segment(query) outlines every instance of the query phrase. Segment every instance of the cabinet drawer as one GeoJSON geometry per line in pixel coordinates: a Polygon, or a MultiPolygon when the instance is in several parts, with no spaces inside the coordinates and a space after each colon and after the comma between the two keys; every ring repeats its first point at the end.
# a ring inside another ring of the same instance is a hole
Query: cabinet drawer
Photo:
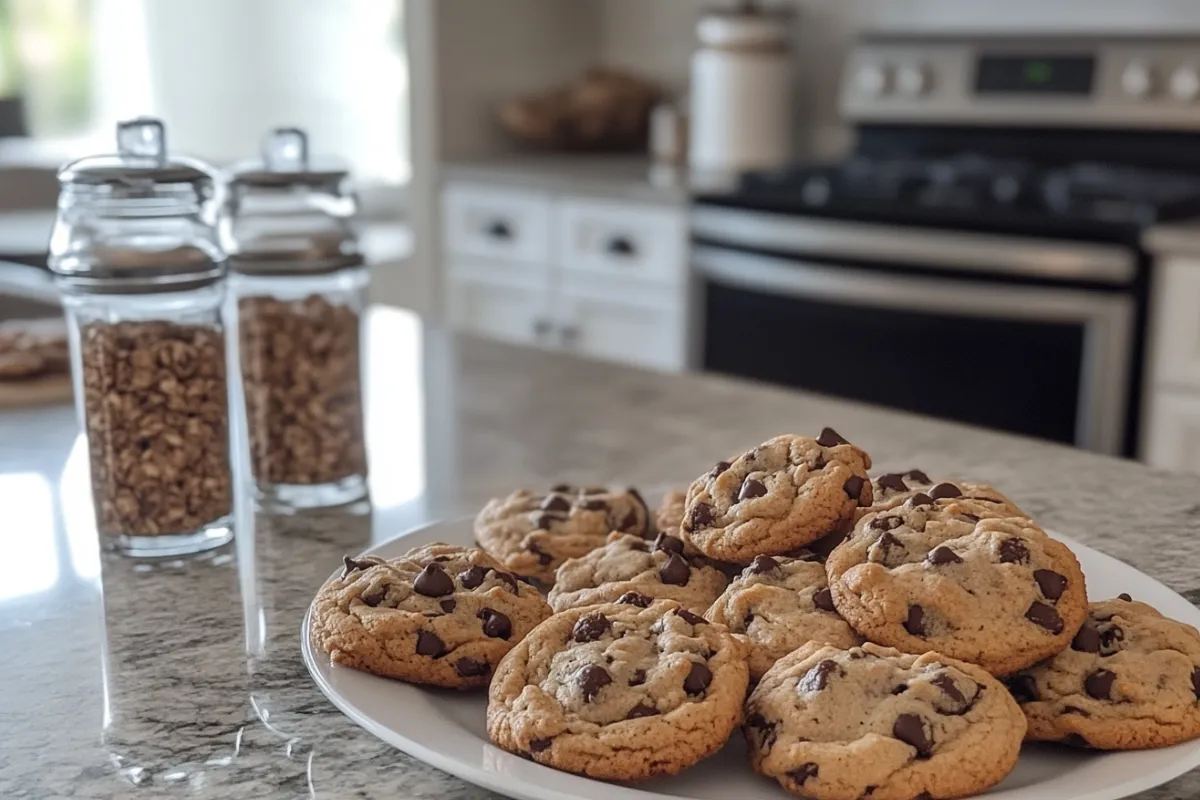
{"type": "Polygon", "coordinates": [[[619,283],[601,288],[598,281],[566,275],[561,287],[558,315],[560,321],[558,331],[562,347],[582,355],[663,370],[680,371],[686,367],[686,309],[678,290],[655,287],[628,287],[619,283]]]}
{"type": "Polygon", "coordinates": [[[586,272],[664,282],[681,282],[685,273],[686,225],[682,209],[642,204],[625,204],[596,200],[564,199],[558,205],[555,218],[557,261],[567,271],[586,272]]]}
{"type": "Polygon", "coordinates": [[[549,291],[543,269],[515,264],[506,265],[508,269],[498,269],[484,262],[451,262],[448,272],[446,287],[448,320],[455,330],[520,344],[552,344],[555,329],[549,313],[549,291]]]}
{"type": "Polygon", "coordinates": [[[495,185],[448,183],[443,190],[443,230],[445,251],[452,254],[546,264],[550,258],[550,226],[551,204],[549,196],[543,193],[519,188],[495,185]]]}
{"type": "Polygon", "coordinates": [[[1151,466],[1200,474],[1200,393],[1177,392],[1153,389],[1148,398],[1145,429],[1143,436],[1142,457],[1151,466]]]}
{"type": "Polygon", "coordinates": [[[1165,384],[1200,389],[1200,260],[1168,259],[1156,266],[1151,314],[1152,381],[1156,384],[1165,384]]]}

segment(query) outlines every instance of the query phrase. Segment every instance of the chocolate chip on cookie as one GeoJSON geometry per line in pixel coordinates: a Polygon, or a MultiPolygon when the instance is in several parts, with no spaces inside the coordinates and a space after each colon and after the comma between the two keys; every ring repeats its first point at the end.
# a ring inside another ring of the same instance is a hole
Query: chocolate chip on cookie
{"type": "Polygon", "coordinates": [[[602,689],[612,683],[612,677],[604,668],[594,665],[586,665],[576,674],[576,681],[580,689],[585,703],[589,703],[593,701],[602,689]]]}
{"type": "Polygon", "coordinates": [[[486,636],[508,640],[512,634],[512,624],[510,618],[501,612],[485,607],[478,612],[477,616],[482,622],[482,628],[486,636]]]}
{"type": "Polygon", "coordinates": [[[758,480],[753,478],[746,478],[741,487],[737,496],[739,501],[743,501],[748,499],[765,496],[767,493],[767,488],[765,484],[758,480]]]}
{"type": "Polygon", "coordinates": [[[831,428],[826,427],[821,430],[819,437],[816,440],[821,446],[829,448],[844,444],[850,444],[847,440],[831,428]]]}
{"type": "Polygon", "coordinates": [[[427,631],[419,631],[415,649],[417,654],[434,658],[442,656],[445,652],[445,647],[444,643],[437,635],[427,631]]]}
{"type": "Polygon", "coordinates": [[[676,553],[672,553],[667,560],[659,569],[660,578],[663,583],[686,587],[691,573],[691,567],[685,559],[676,553]]]}
{"type": "Polygon", "coordinates": [[[599,639],[611,630],[611,622],[601,613],[595,613],[580,617],[572,630],[572,640],[578,643],[594,641],[599,639]]]}
{"type": "Polygon", "coordinates": [[[634,592],[626,592],[618,598],[617,603],[633,605],[643,608],[647,608],[653,602],[653,598],[634,592]]]}

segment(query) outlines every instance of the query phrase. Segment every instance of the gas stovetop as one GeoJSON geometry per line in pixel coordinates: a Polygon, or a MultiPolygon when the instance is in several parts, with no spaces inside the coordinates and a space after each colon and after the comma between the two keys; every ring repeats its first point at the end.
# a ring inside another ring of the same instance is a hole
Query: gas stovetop
{"type": "Polygon", "coordinates": [[[807,165],[745,174],[736,188],[718,198],[701,198],[729,205],[786,213],[946,227],[1005,231],[1084,238],[1119,239],[1133,236],[1152,223],[1200,216],[1200,176],[1171,171],[1084,161],[1056,166],[1041,165],[1018,158],[967,153],[937,157],[856,155],[843,162],[829,165],[807,165]]]}

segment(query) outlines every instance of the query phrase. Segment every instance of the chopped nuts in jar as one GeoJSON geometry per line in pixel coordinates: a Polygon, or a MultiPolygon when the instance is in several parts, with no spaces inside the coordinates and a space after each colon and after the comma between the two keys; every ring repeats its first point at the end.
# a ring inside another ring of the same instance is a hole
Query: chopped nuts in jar
{"type": "Polygon", "coordinates": [[[332,302],[317,294],[289,302],[268,296],[250,296],[239,299],[240,344],[253,473],[258,482],[273,485],[323,485],[366,474],[359,354],[359,313],[352,307],[332,302]]]}
{"type": "Polygon", "coordinates": [[[86,324],[81,331],[84,413],[98,529],[102,535],[156,536],[197,530],[232,513],[232,485],[229,446],[224,334],[212,327],[155,321],[86,324]]]}

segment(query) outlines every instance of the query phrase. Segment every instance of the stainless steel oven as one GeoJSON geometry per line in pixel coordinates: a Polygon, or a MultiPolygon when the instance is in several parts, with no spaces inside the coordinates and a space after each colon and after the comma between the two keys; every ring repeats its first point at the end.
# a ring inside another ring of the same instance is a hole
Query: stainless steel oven
{"type": "Polygon", "coordinates": [[[692,263],[702,288],[701,357],[704,368],[1056,440],[1107,453],[1124,452],[1130,439],[1142,272],[1138,250],[1126,245],[936,229],[799,216],[700,204],[692,210],[692,263]]]}

